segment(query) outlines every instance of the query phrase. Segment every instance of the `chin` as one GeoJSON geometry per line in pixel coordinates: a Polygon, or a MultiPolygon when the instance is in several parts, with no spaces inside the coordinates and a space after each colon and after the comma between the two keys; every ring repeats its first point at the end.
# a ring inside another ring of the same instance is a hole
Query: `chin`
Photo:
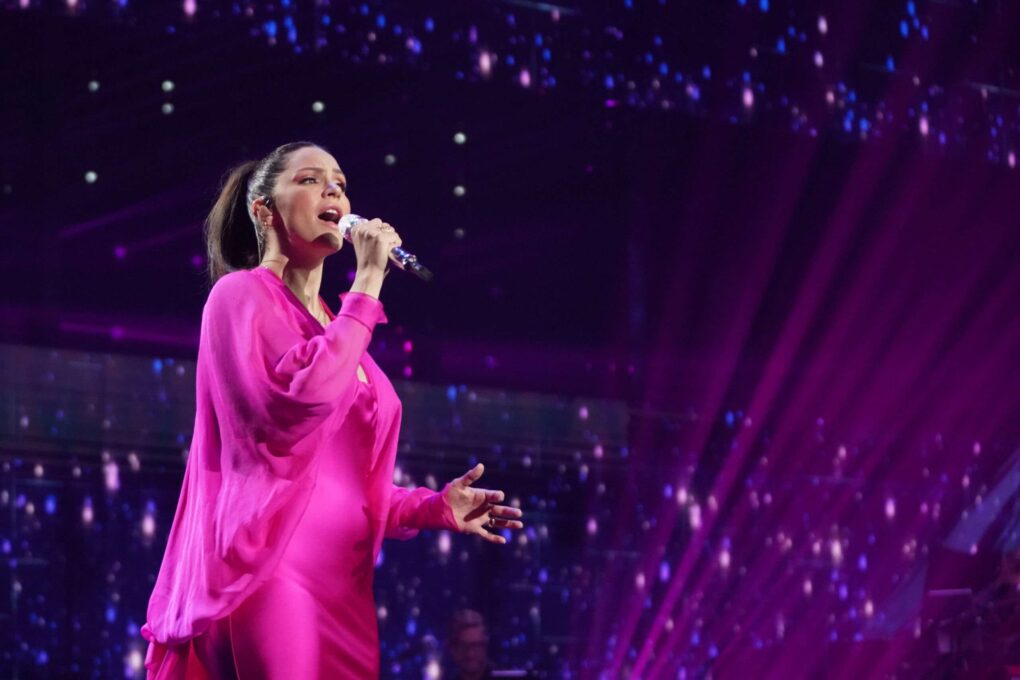
{"type": "Polygon", "coordinates": [[[343,242],[339,235],[335,233],[326,233],[315,240],[329,246],[331,250],[335,252],[340,250],[342,248],[343,242]]]}

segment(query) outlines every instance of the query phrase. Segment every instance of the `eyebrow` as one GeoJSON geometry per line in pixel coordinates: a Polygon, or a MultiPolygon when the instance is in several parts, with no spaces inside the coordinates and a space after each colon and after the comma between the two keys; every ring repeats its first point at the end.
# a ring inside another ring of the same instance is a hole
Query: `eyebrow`
{"type": "MultiPolygon", "coordinates": [[[[305,167],[297,170],[295,174],[308,170],[314,171],[320,173],[324,172],[322,168],[314,167],[305,167]]],[[[345,173],[339,168],[335,168],[334,172],[343,176],[346,177],[345,173]]]]}

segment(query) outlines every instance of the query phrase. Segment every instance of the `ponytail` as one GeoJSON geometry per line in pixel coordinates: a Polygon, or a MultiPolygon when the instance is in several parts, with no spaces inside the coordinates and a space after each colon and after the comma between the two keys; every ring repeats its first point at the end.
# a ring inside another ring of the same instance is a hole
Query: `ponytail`
{"type": "Polygon", "coordinates": [[[288,154],[298,149],[311,146],[322,147],[311,142],[295,142],[279,146],[260,161],[248,161],[233,168],[225,177],[217,199],[204,222],[204,234],[206,242],[209,275],[211,285],[226,274],[241,269],[252,269],[261,262],[263,238],[259,225],[251,211],[251,206],[258,197],[271,198],[277,178],[286,166],[288,154]]]}
{"type": "Polygon", "coordinates": [[[214,284],[223,275],[236,270],[253,268],[259,264],[259,245],[253,220],[248,215],[247,186],[259,162],[249,161],[234,167],[225,177],[217,199],[204,222],[204,234],[206,242],[210,283],[214,284]]]}

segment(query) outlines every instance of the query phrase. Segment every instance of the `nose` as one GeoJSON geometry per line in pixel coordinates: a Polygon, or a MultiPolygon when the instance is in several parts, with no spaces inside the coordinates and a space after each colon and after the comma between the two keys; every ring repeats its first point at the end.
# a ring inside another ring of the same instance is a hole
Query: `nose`
{"type": "Polygon", "coordinates": [[[339,182],[333,181],[326,184],[326,194],[340,195],[342,192],[342,187],[339,182]]]}

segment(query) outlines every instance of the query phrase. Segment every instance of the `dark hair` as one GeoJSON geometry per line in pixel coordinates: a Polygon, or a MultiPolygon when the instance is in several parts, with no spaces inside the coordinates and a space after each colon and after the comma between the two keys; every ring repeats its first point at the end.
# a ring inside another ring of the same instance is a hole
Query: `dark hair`
{"type": "Polygon", "coordinates": [[[289,154],[299,149],[307,147],[324,148],[312,142],[302,141],[280,145],[260,161],[248,161],[236,166],[226,174],[220,188],[218,197],[204,222],[204,234],[206,242],[210,283],[214,284],[222,275],[241,269],[250,269],[258,265],[261,259],[262,239],[258,224],[250,209],[252,202],[259,197],[271,198],[277,178],[286,165],[289,154]]]}

